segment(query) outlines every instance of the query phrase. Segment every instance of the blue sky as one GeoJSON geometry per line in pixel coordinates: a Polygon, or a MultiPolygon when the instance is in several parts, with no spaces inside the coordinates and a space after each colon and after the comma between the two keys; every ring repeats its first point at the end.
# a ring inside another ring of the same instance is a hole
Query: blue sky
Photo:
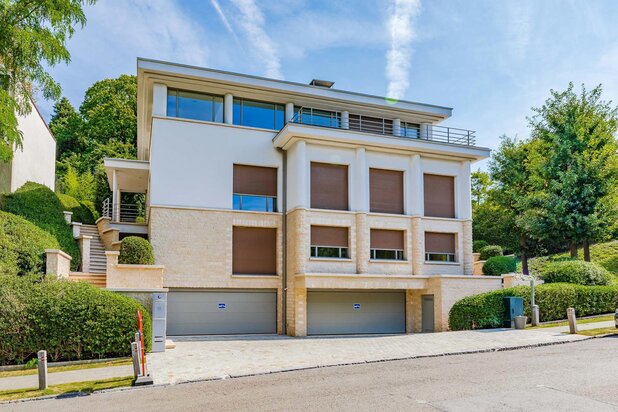
{"type": "MultiPolygon", "coordinates": [[[[509,1],[487,0],[462,1],[452,0],[276,0],[99,0],[98,5],[86,7],[87,25],[68,42],[72,63],[51,68],[51,73],[61,84],[65,95],[78,107],[86,89],[95,81],[125,73],[134,74],[138,56],[251,74],[279,77],[291,81],[308,82],[313,78],[333,80],[336,88],[378,95],[395,95],[403,99],[454,107],[453,116],[444,125],[476,130],[479,145],[496,148],[502,134],[523,137],[528,135],[526,116],[531,114],[530,108],[541,105],[552,88],[562,90],[572,81],[577,84],[584,83],[590,88],[603,82],[605,100],[618,100],[618,0],[516,0],[509,1]]],[[[52,103],[40,101],[41,110],[49,119],[52,103]]]]}

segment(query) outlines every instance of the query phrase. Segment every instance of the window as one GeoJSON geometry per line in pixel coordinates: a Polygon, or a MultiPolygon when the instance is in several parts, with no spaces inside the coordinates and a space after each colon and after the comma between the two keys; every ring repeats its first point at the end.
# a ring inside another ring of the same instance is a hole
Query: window
{"type": "Polygon", "coordinates": [[[311,257],[334,258],[349,258],[348,247],[348,228],[344,227],[311,226],[311,240],[310,255],[311,257]]]}
{"type": "Polygon", "coordinates": [[[348,167],[344,165],[339,165],[311,162],[311,208],[338,210],[348,210],[348,167]]]}
{"type": "Polygon", "coordinates": [[[425,260],[432,262],[456,262],[455,245],[455,234],[451,233],[445,233],[425,232],[425,260]]]}
{"type": "Polygon", "coordinates": [[[370,259],[375,260],[404,260],[404,231],[394,230],[372,229],[370,231],[370,259]]]}
{"type": "Polygon", "coordinates": [[[277,200],[277,168],[240,165],[233,165],[233,209],[238,210],[244,210],[270,212],[276,212],[277,200]]]}
{"type": "Polygon", "coordinates": [[[206,121],[217,122],[223,122],[223,97],[220,96],[191,92],[172,89],[168,89],[167,110],[167,116],[206,121]]]}
{"type": "Polygon", "coordinates": [[[340,113],[331,111],[309,108],[303,108],[295,107],[295,122],[305,124],[335,128],[341,128],[341,117],[340,113]]]}
{"type": "Polygon", "coordinates": [[[411,138],[420,138],[420,125],[418,124],[406,122],[401,122],[401,136],[411,138]]]}
{"type": "Polygon", "coordinates": [[[233,105],[233,123],[236,125],[248,126],[252,127],[278,130],[284,127],[285,120],[285,110],[284,105],[280,104],[256,101],[238,98],[234,98],[233,105]]]}
{"type": "Polygon", "coordinates": [[[424,176],[424,215],[434,217],[455,218],[455,197],[454,176],[445,176],[426,174],[424,176]]]}
{"type": "Polygon", "coordinates": [[[371,168],[369,171],[370,187],[370,211],[380,213],[403,214],[404,208],[403,172],[390,170],[376,169],[371,168]]]}
{"type": "Polygon", "coordinates": [[[276,268],[276,229],[272,228],[238,227],[233,227],[233,249],[232,254],[233,264],[232,270],[234,274],[263,275],[275,275],[277,271],[276,268]]]}

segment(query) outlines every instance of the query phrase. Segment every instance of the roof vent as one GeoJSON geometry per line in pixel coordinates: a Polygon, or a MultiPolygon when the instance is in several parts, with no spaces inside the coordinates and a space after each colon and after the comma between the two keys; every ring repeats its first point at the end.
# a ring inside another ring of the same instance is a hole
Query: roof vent
{"type": "Polygon", "coordinates": [[[315,86],[323,87],[328,88],[332,88],[332,87],[334,84],[334,82],[325,80],[313,79],[310,83],[310,85],[315,86]]]}

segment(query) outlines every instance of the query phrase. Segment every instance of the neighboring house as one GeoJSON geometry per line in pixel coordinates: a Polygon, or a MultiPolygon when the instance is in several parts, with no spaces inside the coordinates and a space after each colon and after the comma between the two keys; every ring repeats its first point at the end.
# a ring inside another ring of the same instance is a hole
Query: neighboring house
{"type": "Polygon", "coordinates": [[[27,116],[18,116],[18,127],[22,134],[22,147],[15,148],[12,161],[6,162],[0,162],[0,192],[13,192],[27,182],[31,181],[48,186],[51,190],[55,190],[55,172],[56,142],[52,134],[37,108],[35,103],[31,101],[32,111],[27,116]]]}
{"type": "Polygon", "coordinates": [[[323,334],[368,333],[398,333],[446,330],[450,306],[463,296],[500,287],[500,277],[473,277],[470,163],[489,157],[489,149],[475,146],[474,132],[438,125],[451,116],[451,108],[405,101],[391,102],[384,98],[332,89],[332,83],[315,80],[308,85],[149,60],[138,59],[138,161],[107,159],[105,163],[114,196],[108,214],[122,235],[136,233],[148,236],[155,250],[156,263],[165,266],[164,285],[168,289],[167,335],[267,333],[285,333],[296,336],[323,334]],[[122,192],[146,193],[147,206],[143,224],[132,223],[140,211],[122,201],[122,192]]]}

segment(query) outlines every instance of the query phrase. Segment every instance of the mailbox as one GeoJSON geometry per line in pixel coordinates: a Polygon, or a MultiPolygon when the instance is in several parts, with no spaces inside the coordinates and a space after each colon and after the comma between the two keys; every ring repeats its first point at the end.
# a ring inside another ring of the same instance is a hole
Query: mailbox
{"type": "Polygon", "coordinates": [[[152,293],[152,352],[165,352],[166,330],[167,304],[167,293],[152,293]]]}

